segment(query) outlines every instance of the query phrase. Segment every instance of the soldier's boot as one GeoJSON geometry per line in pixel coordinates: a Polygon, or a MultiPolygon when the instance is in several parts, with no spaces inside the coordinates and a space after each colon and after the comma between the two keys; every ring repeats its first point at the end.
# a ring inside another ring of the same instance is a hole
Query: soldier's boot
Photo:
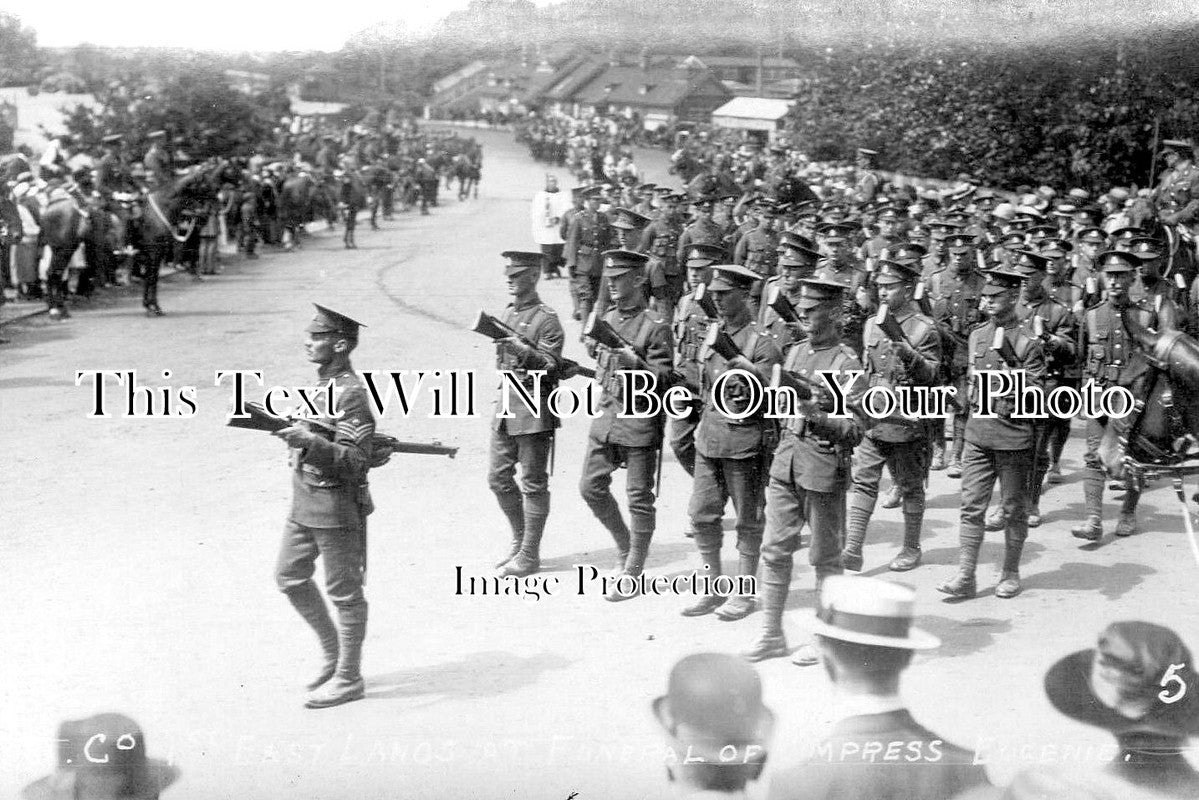
{"type": "Polygon", "coordinates": [[[741,656],[752,663],[772,658],[786,657],[788,648],[783,629],[782,619],[791,579],[791,564],[772,564],[768,562],[763,569],[763,596],[762,600],[763,626],[758,638],[741,656]]]}
{"type": "Polygon", "coordinates": [[[305,706],[309,708],[328,708],[361,699],[365,696],[365,684],[360,671],[362,649],[366,630],[366,620],[347,621],[345,611],[341,615],[340,650],[337,668],[332,678],[307,695],[305,706]]]}
{"type": "MultiPolygon", "coordinates": [[[[742,619],[755,611],[758,604],[757,598],[752,594],[738,594],[730,599],[716,611],[716,616],[725,621],[734,621],[742,619]]],[[[738,567],[739,583],[749,585],[756,574],[759,561],[759,553],[740,553],[738,567]]]]}
{"type": "MultiPolygon", "coordinates": [[[[721,533],[700,533],[696,532],[695,537],[702,561],[707,568],[707,577],[711,581],[722,574],[720,551],[723,537],[721,533]]],[[[711,613],[725,603],[726,598],[714,595],[705,595],[697,597],[696,601],[682,610],[681,615],[687,617],[702,616],[711,613]]]]}
{"type": "Polygon", "coordinates": [[[1045,480],[1048,485],[1056,485],[1061,483],[1063,479],[1060,463],[1057,461],[1053,461],[1050,465],[1045,480]]]}
{"type": "Polygon", "coordinates": [[[524,530],[519,552],[499,570],[501,576],[523,577],[538,572],[540,568],[540,546],[548,516],[549,505],[548,497],[527,499],[524,510],[524,530]]]}
{"type": "MultiPolygon", "coordinates": [[[[147,314],[153,316],[163,316],[164,313],[158,304],[157,297],[157,282],[151,286],[147,287],[144,294],[144,305],[147,310],[147,314]]],[[[153,269],[156,267],[147,267],[153,269]]]]}
{"type": "Polygon", "coordinates": [[[883,497],[880,502],[881,506],[886,509],[891,509],[899,507],[902,503],[903,499],[903,495],[899,486],[893,485],[883,497]]]}
{"type": "MultiPolygon", "coordinates": [[[[622,576],[637,578],[641,575],[648,552],[653,531],[632,531],[630,535],[628,556],[625,560],[622,576]]],[[[630,599],[640,595],[639,583],[634,582],[632,591],[622,592],[618,580],[604,597],[611,602],[618,602],[630,599]]]]}
{"type": "Polygon", "coordinates": [[[1114,534],[1119,537],[1128,537],[1138,533],[1136,514],[1136,508],[1138,504],[1141,492],[1130,484],[1122,503],[1121,513],[1114,534]]]}
{"type": "Polygon", "coordinates": [[[1002,530],[1006,527],[1006,513],[1001,505],[996,504],[991,506],[986,514],[984,526],[985,530],[990,532],[1002,530]]]}
{"type": "Polygon", "coordinates": [[[1023,545],[1023,541],[1013,541],[1009,538],[1005,545],[1005,552],[1003,570],[998,584],[995,590],[996,597],[1003,599],[1009,599],[1020,593],[1022,588],[1020,583],[1019,568],[1023,545]]]}
{"type": "Polygon", "coordinates": [[[947,477],[954,479],[960,479],[962,474],[962,467],[959,455],[953,455],[948,462],[946,468],[947,477]]]}
{"type": "Polygon", "coordinates": [[[310,579],[303,584],[286,592],[288,599],[300,615],[316,633],[319,641],[324,659],[321,670],[317,677],[306,685],[306,689],[313,690],[332,678],[336,670],[340,651],[338,633],[319,590],[310,579]]]}
{"type": "Polygon", "coordinates": [[[1042,520],[1039,503],[1050,467],[1049,457],[1047,454],[1035,461],[1033,473],[1030,479],[1029,497],[1027,503],[1027,527],[1032,528],[1040,527],[1042,520]]]}
{"type": "Polygon", "coordinates": [[[940,471],[946,469],[945,447],[943,440],[939,441],[934,441],[932,447],[932,454],[930,462],[930,470],[935,471],[940,471]]]}
{"type": "Polygon", "coordinates": [[[959,549],[959,570],[957,575],[952,579],[936,587],[936,590],[958,599],[970,599],[975,597],[977,590],[976,579],[975,575],[978,555],[982,542],[982,531],[968,533],[962,531],[959,549]]]}
{"type": "Polygon", "coordinates": [[[861,496],[856,493],[853,496],[855,504],[850,507],[848,514],[847,532],[845,545],[840,556],[840,563],[842,568],[849,571],[858,572],[862,569],[864,560],[862,550],[867,529],[871,516],[870,509],[856,504],[861,496]]]}
{"type": "Polygon", "coordinates": [[[623,574],[630,553],[631,543],[631,536],[628,528],[614,500],[610,506],[597,513],[597,517],[601,523],[609,532],[613,539],[617,552],[617,557],[613,567],[616,574],[623,574]]]}
{"type": "Polygon", "coordinates": [[[888,565],[889,570],[899,572],[912,570],[921,563],[922,551],[920,541],[924,510],[924,502],[905,496],[904,503],[904,540],[903,547],[888,565]]]}
{"type": "MultiPolygon", "coordinates": [[[[791,658],[791,663],[802,667],[813,666],[821,662],[820,655],[813,641],[809,638],[796,649],[791,658]]],[[[823,584],[826,578],[832,575],[840,574],[842,570],[816,567],[816,589],[817,605],[819,605],[823,584]]]]}
{"type": "Polygon", "coordinates": [[[512,538],[510,551],[507,556],[495,564],[496,569],[502,568],[518,554],[522,546],[525,527],[525,521],[522,495],[516,492],[495,493],[502,511],[510,524],[512,538]]]}
{"type": "Polygon", "coordinates": [[[1099,541],[1103,536],[1102,513],[1102,504],[1104,485],[1104,477],[1100,471],[1089,467],[1084,480],[1084,492],[1086,515],[1086,521],[1081,525],[1073,527],[1071,532],[1074,537],[1088,541],[1099,541]]]}

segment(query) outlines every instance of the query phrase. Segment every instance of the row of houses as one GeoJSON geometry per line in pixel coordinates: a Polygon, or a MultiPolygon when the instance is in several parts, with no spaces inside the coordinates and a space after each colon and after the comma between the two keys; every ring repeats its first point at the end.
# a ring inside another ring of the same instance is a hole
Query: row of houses
{"type": "Polygon", "coordinates": [[[583,116],[595,113],[638,117],[649,131],[675,122],[712,123],[754,131],[766,139],[787,110],[803,73],[795,59],[776,57],[651,56],[645,52],[627,62],[613,54],[573,53],[557,60],[523,58],[496,62],[473,61],[434,83],[427,113],[437,117],[481,113],[518,114],[533,110],[583,116]],[[745,114],[757,115],[751,122],[745,114]]]}

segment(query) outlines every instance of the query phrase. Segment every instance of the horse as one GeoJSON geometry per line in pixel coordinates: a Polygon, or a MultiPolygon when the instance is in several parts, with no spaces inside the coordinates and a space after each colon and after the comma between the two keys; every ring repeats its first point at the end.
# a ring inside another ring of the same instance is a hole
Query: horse
{"type": "Polygon", "coordinates": [[[478,196],[478,183],[481,177],[481,170],[474,157],[463,153],[455,156],[453,163],[454,174],[459,183],[458,198],[461,202],[469,198],[473,189],[475,200],[478,196]]]}
{"type": "Polygon", "coordinates": [[[143,269],[143,305],[149,314],[160,317],[163,313],[157,302],[158,273],[160,268],[172,255],[176,244],[187,241],[192,232],[191,228],[198,224],[209,203],[215,203],[217,193],[209,169],[195,169],[168,185],[155,187],[144,194],[141,212],[136,225],[132,226],[138,247],[138,257],[143,269]],[[176,228],[185,217],[185,212],[193,217],[185,224],[183,233],[177,233],[176,228]]]}
{"type": "Polygon", "coordinates": [[[315,191],[315,184],[308,172],[287,176],[279,190],[278,212],[285,248],[289,250],[300,245],[300,236],[304,225],[311,217],[313,198],[315,191]]]}
{"type": "Polygon", "coordinates": [[[85,238],[89,231],[86,203],[77,185],[72,183],[52,189],[48,203],[41,215],[40,244],[50,248],[50,261],[47,282],[47,301],[51,317],[62,319],[70,316],[65,305],[66,279],[67,271],[71,258],[85,238]]]}

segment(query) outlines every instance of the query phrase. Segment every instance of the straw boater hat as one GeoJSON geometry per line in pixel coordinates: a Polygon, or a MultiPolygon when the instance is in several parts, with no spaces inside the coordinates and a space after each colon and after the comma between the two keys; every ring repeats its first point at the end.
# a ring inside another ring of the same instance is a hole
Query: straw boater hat
{"type": "Polygon", "coordinates": [[[809,620],[807,626],[813,633],[837,640],[875,646],[915,650],[925,650],[938,648],[941,642],[937,637],[913,625],[916,591],[910,586],[877,578],[830,576],[824,581],[814,618],[809,620]]]}

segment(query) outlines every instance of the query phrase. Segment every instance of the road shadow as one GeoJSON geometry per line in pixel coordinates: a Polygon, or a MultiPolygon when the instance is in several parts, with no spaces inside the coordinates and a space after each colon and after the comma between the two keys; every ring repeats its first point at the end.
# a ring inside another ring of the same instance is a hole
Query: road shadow
{"type": "Polygon", "coordinates": [[[1078,562],[1068,562],[1049,572],[1034,573],[1021,577],[1025,590],[1057,590],[1097,592],[1109,600],[1118,599],[1143,582],[1146,577],[1157,573],[1156,569],[1145,565],[1126,562],[1110,564],[1101,564],[1078,562]]]}
{"type": "MultiPolygon", "coordinates": [[[[572,572],[576,565],[593,565],[603,573],[607,571],[616,563],[617,551],[615,547],[591,550],[541,560],[541,572],[572,572]]],[[[695,546],[688,541],[683,542],[651,542],[645,566],[646,571],[655,572],[654,568],[669,564],[696,552],[695,546]]]]}
{"type": "Polygon", "coordinates": [[[930,659],[971,655],[986,649],[995,643],[997,636],[1010,632],[1012,625],[1011,620],[982,617],[975,617],[963,620],[937,615],[921,614],[918,619],[917,626],[941,638],[942,646],[926,656],[930,659]]]}
{"type": "Polygon", "coordinates": [[[544,672],[569,668],[575,662],[557,654],[545,653],[524,657],[501,651],[477,652],[459,660],[430,665],[426,665],[368,677],[367,699],[383,699],[437,695],[448,697],[493,697],[535,684],[544,672]]]}

